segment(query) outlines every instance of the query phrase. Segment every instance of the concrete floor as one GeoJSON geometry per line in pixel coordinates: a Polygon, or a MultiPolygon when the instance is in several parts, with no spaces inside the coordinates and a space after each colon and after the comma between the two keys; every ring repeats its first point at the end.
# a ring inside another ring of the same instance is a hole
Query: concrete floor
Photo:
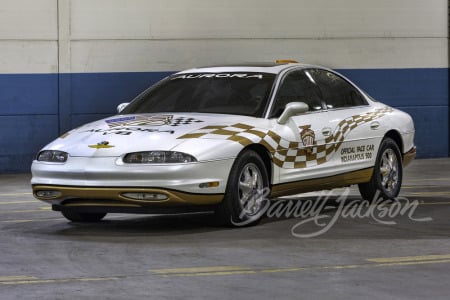
{"type": "MultiPolygon", "coordinates": [[[[416,219],[430,217],[432,221],[420,222],[412,220],[406,215],[385,219],[397,223],[391,225],[381,224],[372,218],[340,218],[328,232],[313,238],[297,238],[290,233],[293,226],[306,219],[266,219],[255,227],[236,229],[212,227],[202,216],[170,216],[108,215],[103,222],[95,224],[81,224],[69,223],[45,204],[33,199],[28,182],[30,175],[0,175],[0,299],[94,299],[196,299],[450,299],[450,159],[415,160],[405,171],[402,196],[421,202],[412,216],[416,219]]],[[[319,228],[311,222],[301,227],[304,232],[313,232],[319,228]]],[[[332,215],[338,210],[331,208],[321,213],[332,215]]],[[[316,199],[317,195],[307,194],[300,199],[316,199]]],[[[352,189],[350,200],[358,198],[356,190],[352,189]]],[[[333,205],[336,196],[330,199],[329,206],[333,205]]]]}

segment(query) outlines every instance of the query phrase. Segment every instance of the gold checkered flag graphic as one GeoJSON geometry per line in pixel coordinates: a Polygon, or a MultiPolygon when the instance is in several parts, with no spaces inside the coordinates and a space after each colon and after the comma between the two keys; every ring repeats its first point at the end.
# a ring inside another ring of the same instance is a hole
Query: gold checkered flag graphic
{"type": "Polygon", "coordinates": [[[178,139],[206,138],[215,139],[225,139],[237,142],[244,146],[256,143],[260,144],[266,147],[271,154],[275,165],[284,168],[304,168],[322,164],[330,160],[342,144],[347,134],[360,125],[382,117],[386,114],[392,112],[392,108],[388,107],[359,115],[355,115],[345,119],[340,122],[331,136],[325,139],[325,143],[318,145],[305,145],[299,142],[286,140],[274,132],[270,130],[258,128],[250,125],[239,123],[228,125],[206,126],[188,134],[183,135],[178,139]]]}

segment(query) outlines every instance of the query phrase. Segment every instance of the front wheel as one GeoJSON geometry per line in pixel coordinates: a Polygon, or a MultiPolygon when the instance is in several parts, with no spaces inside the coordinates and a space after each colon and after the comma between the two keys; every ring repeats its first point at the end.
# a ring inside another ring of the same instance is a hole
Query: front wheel
{"type": "Polygon", "coordinates": [[[225,196],[223,200],[216,209],[215,215],[216,221],[220,224],[239,227],[253,225],[259,222],[265,211],[265,208],[268,200],[269,186],[268,174],[264,163],[258,154],[252,150],[247,150],[239,155],[232,167],[228,181],[225,196]]]}
{"type": "Polygon", "coordinates": [[[392,199],[398,196],[402,182],[402,175],[403,171],[402,166],[402,160],[400,151],[395,141],[389,138],[385,138],[382,142],[378,153],[371,181],[367,183],[359,184],[359,190],[363,198],[370,201],[377,200],[374,198],[392,199]]]}
{"type": "Polygon", "coordinates": [[[67,219],[73,222],[98,222],[102,220],[106,215],[106,213],[82,213],[72,210],[64,210],[60,212],[62,213],[62,215],[67,219]]]}

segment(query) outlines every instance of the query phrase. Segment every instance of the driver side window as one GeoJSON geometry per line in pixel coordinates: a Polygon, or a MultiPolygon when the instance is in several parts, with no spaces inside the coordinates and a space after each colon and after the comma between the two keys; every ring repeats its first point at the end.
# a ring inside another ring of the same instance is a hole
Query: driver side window
{"type": "Polygon", "coordinates": [[[322,110],[322,102],[319,96],[320,91],[313,81],[307,76],[303,70],[297,70],[288,74],[283,80],[276,96],[275,102],[272,110],[271,117],[279,117],[288,103],[293,102],[305,102],[309,107],[309,111],[317,111],[322,110]]]}

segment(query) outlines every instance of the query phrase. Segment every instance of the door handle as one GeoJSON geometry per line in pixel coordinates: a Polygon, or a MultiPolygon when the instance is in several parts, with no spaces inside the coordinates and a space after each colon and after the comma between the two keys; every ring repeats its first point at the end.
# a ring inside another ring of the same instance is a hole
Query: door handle
{"type": "Polygon", "coordinates": [[[332,129],[328,127],[326,127],[322,129],[322,132],[323,136],[327,137],[331,136],[332,132],[332,129]]]}
{"type": "Polygon", "coordinates": [[[378,121],[374,121],[376,122],[373,122],[370,124],[370,128],[373,130],[375,130],[379,128],[380,127],[380,123],[378,121]]]}

